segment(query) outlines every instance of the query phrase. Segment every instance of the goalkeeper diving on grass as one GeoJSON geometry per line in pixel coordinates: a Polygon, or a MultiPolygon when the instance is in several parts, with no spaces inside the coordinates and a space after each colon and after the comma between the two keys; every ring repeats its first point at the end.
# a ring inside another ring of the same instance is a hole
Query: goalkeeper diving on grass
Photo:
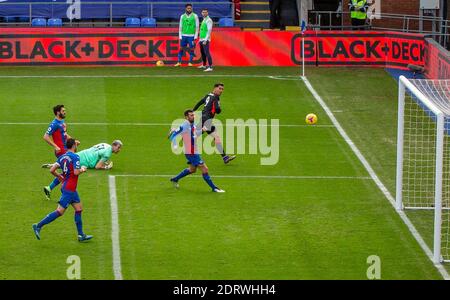
{"type": "MultiPolygon", "coordinates": [[[[81,151],[77,153],[80,158],[80,165],[88,169],[107,170],[111,169],[113,166],[113,162],[110,160],[112,153],[118,154],[124,144],[119,140],[114,140],[112,144],[102,143],[95,145],[90,148],[81,151]]],[[[51,192],[54,188],[53,183],[48,186],[44,186],[44,192],[47,199],[50,199],[51,192]]],[[[42,164],[42,168],[51,168],[54,164],[47,164],[42,164]]]]}

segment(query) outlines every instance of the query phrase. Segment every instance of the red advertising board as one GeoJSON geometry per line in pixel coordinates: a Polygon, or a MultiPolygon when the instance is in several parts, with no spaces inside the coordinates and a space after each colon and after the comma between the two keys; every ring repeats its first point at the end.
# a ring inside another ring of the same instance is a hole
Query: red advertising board
{"type": "MultiPolygon", "coordinates": [[[[390,32],[375,32],[309,31],[304,34],[285,31],[242,31],[238,29],[223,29],[215,28],[212,37],[211,50],[215,65],[226,66],[295,66],[302,63],[301,50],[302,40],[305,44],[305,60],[308,65],[331,66],[371,66],[405,68],[409,63],[424,65],[424,37],[419,35],[390,32]]],[[[144,65],[154,65],[156,61],[161,60],[168,64],[173,64],[177,59],[178,49],[178,30],[173,28],[13,28],[0,28],[0,65],[144,65]]],[[[196,46],[196,63],[200,63],[200,52],[196,46]]]]}
{"type": "MultiPolygon", "coordinates": [[[[312,33],[306,34],[305,41],[305,57],[310,64],[314,63],[318,65],[326,66],[345,65],[375,66],[399,68],[403,68],[410,64],[423,65],[424,53],[424,41],[423,36],[404,34],[393,32],[321,32],[316,34],[312,33]]],[[[295,53],[299,56],[294,59],[299,64],[301,59],[299,49],[295,49],[295,53]]],[[[298,35],[296,39],[302,39],[298,35]]]]}
{"type": "Polygon", "coordinates": [[[438,44],[437,42],[430,38],[426,38],[426,43],[425,69],[425,76],[430,79],[450,79],[450,56],[449,52],[438,44]]]}

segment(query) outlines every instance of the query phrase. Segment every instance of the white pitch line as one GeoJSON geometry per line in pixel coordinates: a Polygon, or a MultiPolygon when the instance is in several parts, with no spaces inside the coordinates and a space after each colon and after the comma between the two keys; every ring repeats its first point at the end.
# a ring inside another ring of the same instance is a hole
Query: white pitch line
{"type": "Polygon", "coordinates": [[[277,76],[269,76],[270,79],[281,80],[302,80],[301,77],[297,76],[286,76],[281,75],[277,76]]]}
{"type": "MultiPolygon", "coordinates": [[[[337,180],[342,179],[349,180],[347,179],[354,180],[371,180],[371,177],[346,176],[298,176],[268,175],[211,175],[215,178],[237,178],[260,179],[301,179],[306,180],[315,179],[313,180],[320,179],[326,179],[337,180]]],[[[156,177],[169,178],[174,176],[174,174],[119,174],[115,177],[156,177]]],[[[202,177],[199,175],[195,175],[192,177],[202,177]]]]}
{"type": "Polygon", "coordinates": [[[340,134],[366,169],[372,179],[391,204],[408,228],[411,233],[425,253],[445,280],[450,280],[450,276],[443,265],[434,263],[433,254],[432,252],[425,242],[423,238],[409,219],[404,212],[396,209],[395,200],[386,187],[379,178],[369,163],[351,139],[337,120],[332,112],[325,102],[313,87],[312,85],[306,77],[301,77],[308,89],[327,114],[340,134]]]}
{"type": "Polygon", "coordinates": [[[116,183],[115,176],[110,175],[108,178],[109,180],[110,205],[111,209],[111,217],[112,229],[111,233],[112,243],[113,266],[114,278],[116,280],[122,280],[121,261],[120,247],[119,232],[119,225],[118,208],[116,190],[116,183]]]}
{"type": "MultiPolygon", "coordinates": [[[[86,122],[76,122],[72,123],[68,123],[69,125],[80,126],[172,126],[172,123],[117,123],[111,122],[113,123],[96,122],[92,123],[86,122]]],[[[304,128],[302,127],[313,128],[315,127],[320,128],[332,128],[335,126],[331,124],[317,125],[310,125],[304,124],[306,125],[296,124],[280,124],[278,125],[272,125],[275,127],[297,127],[304,128]]],[[[35,125],[48,125],[48,122],[0,122],[0,126],[11,126],[16,125],[20,126],[35,125]]],[[[253,125],[241,125],[245,127],[250,127],[254,126],[259,127],[259,126],[266,127],[271,127],[271,124],[259,124],[253,125]]],[[[242,126],[237,124],[234,126],[242,126]]]]}

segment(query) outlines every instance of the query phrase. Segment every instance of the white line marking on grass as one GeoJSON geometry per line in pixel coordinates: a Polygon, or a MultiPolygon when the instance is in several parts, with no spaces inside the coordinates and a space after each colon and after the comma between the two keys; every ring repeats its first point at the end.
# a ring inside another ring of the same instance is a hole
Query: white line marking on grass
{"type": "Polygon", "coordinates": [[[276,75],[274,76],[269,76],[270,79],[281,80],[301,80],[301,78],[297,76],[288,76],[280,75],[276,75]]]}
{"type": "MultiPolygon", "coordinates": [[[[173,123],[118,123],[110,122],[112,123],[98,122],[91,123],[89,122],[76,122],[72,123],[68,123],[69,125],[80,126],[171,126],[173,123]]],[[[315,128],[313,127],[322,128],[332,128],[335,126],[331,124],[325,125],[327,124],[321,125],[316,125],[286,124],[280,124],[274,126],[283,127],[297,127],[304,128],[302,127],[315,128]]],[[[9,125],[48,125],[48,122],[0,122],[0,125],[8,126],[9,125]]],[[[249,124],[251,125],[241,125],[244,126],[249,126],[247,127],[256,126],[260,126],[269,127],[273,125],[268,124],[263,125],[263,124],[259,125],[259,124],[255,125],[249,124]]],[[[238,124],[237,126],[242,126],[238,124]]]]}
{"type": "MultiPolygon", "coordinates": [[[[371,177],[346,176],[298,176],[268,175],[212,175],[212,177],[217,178],[238,178],[261,179],[303,179],[307,180],[314,179],[314,180],[319,179],[326,179],[337,180],[342,179],[349,180],[347,179],[354,180],[371,180],[371,177]]],[[[169,178],[174,176],[174,174],[119,174],[115,177],[158,177],[169,178]]],[[[199,175],[190,175],[196,177],[202,177],[199,175]]]]}
{"type": "Polygon", "coordinates": [[[423,250],[428,257],[433,263],[445,280],[450,280],[450,276],[442,264],[435,264],[433,258],[433,253],[424,241],[422,237],[405,213],[396,209],[395,200],[386,187],[381,181],[369,163],[354,143],[347,134],[324,101],[316,91],[306,77],[302,77],[305,84],[308,89],[327,114],[340,134],[366,169],[372,179],[385,196],[399,215],[423,250]]]}
{"type": "Polygon", "coordinates": [[[110,175],[108,178],[109,180],[110,205],[111,209],[111,216],[112,230],[111,234],[112,242],[113,267],[114,276],[115,280],[122,280],[121,261],[120,249],[119,230],[118,206],[117,202],[116,187],[116,183],[115,176],[110,175]]]}
{"type": "Polygon", "coordinates": [[[298,79],[299,77],[295,75],[254,75],[248,74],[250,75],[241,74],[243,75],[235,74],[210,74],[190,75],[172,74],[174,75],[166,74],[152,74],[127,74],[122,75],[0,75],[0,78],[195,78],[214,77],[241,78],[263,78],[272,79],[287,78],[298,79]]]}

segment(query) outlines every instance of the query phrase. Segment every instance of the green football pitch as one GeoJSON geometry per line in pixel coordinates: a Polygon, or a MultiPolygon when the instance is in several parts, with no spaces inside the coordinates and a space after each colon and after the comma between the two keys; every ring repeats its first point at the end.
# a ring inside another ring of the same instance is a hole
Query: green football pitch
{"type": "MultiPolygon", "coordinates": [[[[0,279],[66,279],[68,256],[75,255],[81,259],[81,279],[115,279],[120,272],[124,279],[367,279],[368,257],[374,255],[381,259],[381,279],[438,279],[442,277],[321,107],[298,76],[297,68],[218,68],[211,75],[189,68],[4,68],[0,69],[0,172],[0,210],[2,214],[0,248],[0,279]],[[184,157],[172,153],[167,137],[172,121],[183,117],[183,110],[190,108],[209,91],[215,82],[224,82],[225,90],[221,98],[222,112],[217,119],[279,119],[279,162],[274,165],[260,165],[260,154],[239,154],[236,160],[225,166],[218,154],[204,155],[212,180],[227,193],[213,194],[199,175],[183,178],[177,191],[168,180],[187,166],[184,157]],[[108,172],[91,170],[80,176],[78,188],[84,207],[83,222],[86,233],[95,235],[92,241],[81,244],[77,241],[72,209],[53,223],[43,228],[39,242],[30,227],[56,208],[59,192],[54,190],[51,201],[45,200],[42,187],[51,181],[50,173],[39,166],[55,159],[51,148],[41,139],[53,117],[52,106],[61,103],[66,106],[68,133],[81,141],[80,150],[98,143],[121,139],[124,145],[121,153],[113,156],[114,168],[108,172]],[[311,112],[317,114],[319,121],[315,126],[306,125],[304,119],[311,112]],[[118,210],[111,211],[111,200],[115,192],[118,210]],[[113,253],[113,243],[120,246],[120,251],[113,253]]],[[[395,168],[397,84],[384,70],[352,69],[312,69],[306,69],[309,80],[392,194],[395,190],[395,168]]],[[[417,212],[408,215],[427,243],[432,244],[432,214],[417,212]]]]}

